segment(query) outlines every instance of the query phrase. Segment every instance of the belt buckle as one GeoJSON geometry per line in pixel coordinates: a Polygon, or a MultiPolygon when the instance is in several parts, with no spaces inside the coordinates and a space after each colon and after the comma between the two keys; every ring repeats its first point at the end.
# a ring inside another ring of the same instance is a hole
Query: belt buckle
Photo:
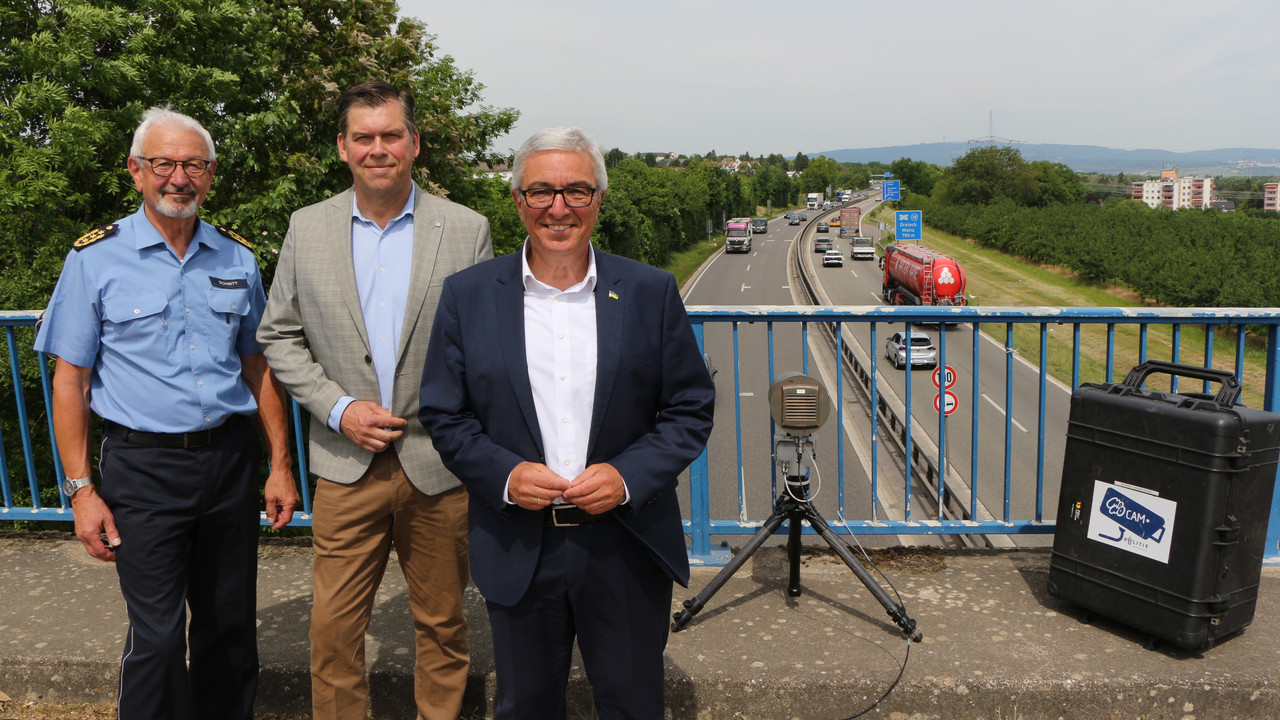
{"type": "Polygon", "coordinates": [[[561,522],[559,518],[559,510],[564,509],[572,508],[575,506],[567,505],[551,505],[551,511],[552,525],[555,527],[575,527],[581,524],[580,523],[571,521],[561,522]]]}

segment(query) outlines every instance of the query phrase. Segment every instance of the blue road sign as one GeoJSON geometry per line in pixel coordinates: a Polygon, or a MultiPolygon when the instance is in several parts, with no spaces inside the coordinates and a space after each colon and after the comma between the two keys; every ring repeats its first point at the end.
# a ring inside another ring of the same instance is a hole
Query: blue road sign
{"type": "Polygon", "coordinates": [[[922,239],[922,213],[918,210],[913,211],[899,211],[895,212],[896,217],[895,236],[897,241],[922,239]]]}
{"type": "Polygon", "coordinates": [[[896,180],[887,180],[882,183],[882,199],[885,201],[896,201],[901,199],[900,194],[900,181],[896,180]]]}

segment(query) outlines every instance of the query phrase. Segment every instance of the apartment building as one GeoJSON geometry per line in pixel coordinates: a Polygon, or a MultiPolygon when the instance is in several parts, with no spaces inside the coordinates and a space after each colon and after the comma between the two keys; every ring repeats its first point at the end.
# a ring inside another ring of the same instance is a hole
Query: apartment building
{"type": "Polygon", "coordinates": [[[1264,183],[1264,200],[1263,209],[1270,211],[1280,211],[1280,183],[1264,183]]]}
{"type": "Polygon", "coordinates": [[[1140,200],[1152,208],[1163,207],[1176,210],[1185,207],[1204,209],[1211,206],[1213,191],[1213,179],[1209,177],[1179,177],[1178,170],[1175,168],[1162,171],[1160,179],[1133,183],[1131,198],[1140,200]]]}

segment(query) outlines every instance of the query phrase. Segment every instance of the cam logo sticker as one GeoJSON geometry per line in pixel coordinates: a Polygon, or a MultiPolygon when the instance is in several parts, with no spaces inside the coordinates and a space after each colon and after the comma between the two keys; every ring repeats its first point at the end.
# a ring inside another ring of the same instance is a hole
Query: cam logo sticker
{"type": "Polygon", "coordinates": [[[1119,486],[1095,480],[1087,538],[1167,564],[1169,556],[1177,503],[1130,486],[1119,486]]]}

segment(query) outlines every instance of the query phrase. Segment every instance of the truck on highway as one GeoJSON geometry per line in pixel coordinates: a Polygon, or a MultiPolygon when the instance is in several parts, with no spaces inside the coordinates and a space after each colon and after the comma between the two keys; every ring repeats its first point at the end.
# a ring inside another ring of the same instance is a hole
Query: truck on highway
{"type": "Polygon", "coordinates": [[[850,258],[856,260],[874,260],[876,256],[874,246],[874,241],[870,236],[857,235],[851,238],[851,243],[850,258]]]}
{"type": "Polygon", "coordinates": [[[752,238],[751,218],[733,218],[727,221],[725,233],[726,237],[725,253],[746,253],[751,251],[752,238]]]}
{"type": "Polygon", "coordinates": [[[854,260],[874,260],[876,256],[872,239],[868,237],[864,237],[861,232],[860,221],[862,211],[861,207],[855,205],[840,208],[841,228],[838,236],[843,239],[851,239],[850,258],[854,260]]]}
{"type": "Polygon", "coordinates": [[[885,302],[896,305],[967,306],[965,294],[965,275],[959,263],[953,258],[920,245],[908,244],[887,246],[881,262],[884,274],[882,293],[885,302]]]}
{"type": "Polygon", "coordinates": [[[820,192],[807,194],[807,209],[822,209],[823,204],[825,201],[824,194],[820,192]]]}
{"type": "Polygon", "coordinates": [[[860,235],[860,218],[862,210],[857,206],[841,208],[839,215],[840,223],[840,228],[839,237],[843,239],[860,235]]]}

